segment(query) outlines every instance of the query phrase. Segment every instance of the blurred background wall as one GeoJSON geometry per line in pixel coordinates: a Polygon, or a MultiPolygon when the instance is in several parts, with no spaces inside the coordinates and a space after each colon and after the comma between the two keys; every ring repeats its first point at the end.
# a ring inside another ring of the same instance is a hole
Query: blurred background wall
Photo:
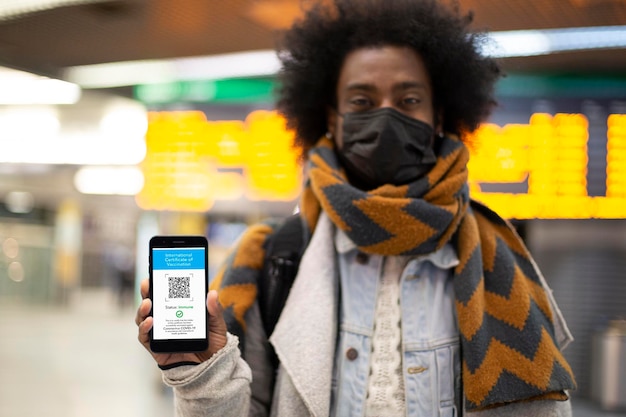
{"type": "MultiPolygon", "coordinates": [[[[147,276],[147,240],[156,233],[191,233],[209,236],[212,274],[245,226],[262,218],[284,216],[294,211],[304,177],[283,121],[273,110],[273,92],[278,64],[273,49],[279,31],[289,25],[311,3],[294,0],[72,0],[0,1],[0,309],[7,318],[31,310],[60,313],[69,321],[90,305],[101,306],[101,318],[118,317],[120,311],[132,322],[138,281],[147,276]]],[[[461,10],[474,10],[474,28],[488,31],[492,41],[483,52],[499,58],[507,76],[497,85],[498,109],[471,139],[470,183],[473,196],[513,221],[542,269],[576,340],[565,352],[577,376],[579,389],[572,395],[593,409],[619,410],[626,406],[626,374],[623,321],[626,317],[626,116],[626,3],[621,0],[460,0],[461,10]],[[618,335],[614,350],[605,350],[605,335],[618,335]],[[607,366],[622,370],[607,377],[607,366]]],[[[7,380],[0,378],[0,404],[14,397],[7,380]]],[[[0,415],[8,415],[27,408],[0,406],[0,415]]],[[[0,342],[19,362],[21,353],[10,349],[7,338],[0,342]]],[[[12,320],[0,321],[0,329],[10,333],[12,320]]],[[[59,411],[72,402],[59,402],[59,411]]]]}

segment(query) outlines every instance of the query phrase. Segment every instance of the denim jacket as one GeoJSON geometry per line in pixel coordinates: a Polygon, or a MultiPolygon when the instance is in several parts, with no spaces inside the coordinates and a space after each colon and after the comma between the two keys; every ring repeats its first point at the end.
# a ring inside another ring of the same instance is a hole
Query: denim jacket
{"type": "Polygon", "coordinates": [[[341,298],[339,314],[339,330],[333,375],[332,396],[332,415],[342,416],[363,415],[367,390],[376,301],[382,272],[400,275],[400,300],[402,320],[402,364],[405,392],[407,416],[456,416],[461,401],[459,333],[455,314],[454,295],[451,270],[459,261],[452,246],[448,244],[438,251],[427,256],[415,257],[398,256],[386,257],[361,253],[343,233],[337,232],[335,241],[338,259],[341,298]]]}

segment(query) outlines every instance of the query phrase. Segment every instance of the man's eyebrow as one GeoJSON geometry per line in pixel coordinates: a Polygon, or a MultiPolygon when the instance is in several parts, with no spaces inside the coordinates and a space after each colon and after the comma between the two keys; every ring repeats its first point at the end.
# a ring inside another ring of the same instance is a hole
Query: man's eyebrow
{"type": "Polygon", "coordinates": [[[371,91],[376,91],[377,89],[374,85],[367,83],[353,83],[347,85],[346,88],[347,91],[352,91],[357,90],[364,91],[368,91],[373,92],[371,91]]]}
{"type": "Polygon", "coordinates": [[[426,84],[422,82],[412,81],[404,81],[406,82],[401,82],[393,86],[394,91],[395,90],[401,90],[416,89],[420,89],[427,90],[427,86],[426,84]]]}
{"type": "MultiPolygon", "coordinates": [[[[427,90],[428,88],[426,84],[422,82],[416,81],[404,81],[398,83],[393,86],[393,90],[399,91],[411,89],[420,89],[427,90]]],[[[377,87],[372,84],[368,83],[355,82],[346,86],[346,91],[366,91],[370,92],[377,91],[377,87]]]]}

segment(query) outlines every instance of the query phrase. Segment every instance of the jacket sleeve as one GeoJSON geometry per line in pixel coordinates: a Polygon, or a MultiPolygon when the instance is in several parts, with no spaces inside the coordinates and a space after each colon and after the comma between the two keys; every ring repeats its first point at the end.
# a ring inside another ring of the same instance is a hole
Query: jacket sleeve
{"type": "Polygon", "coordinates": [[[174,388],[176,410],[179,416],[190,417],[214,415],[239,417],[243,416],[266,417],[269,413],[273,392],[275,373],[271,359],[271,348],[264,332],[258,303],[255,299],[256,291],[249,291],[250,285],[258,278],[265,256],[263,245],[267,237],[273,231],[273,224],[257,224],[247,229],[229,255],[210,287],[218,290],[229,332],[227,345],[207,362],[194,366],[185,366],[164,371],[164,382],[174,388]],[[236,315],[245,312],[243,317],[236,315]],[[247,291],[238,291],[242,288],[247,291]]]}
{"type": "Polygon", "coordinates": [[[198,365],[183,366],[163,371],[163,381],[174,390],[176,415],[182,417],[194,417],[218,415],[225,417],[231,416],[238,417],[247,415],[250,405],[250,383],[252,378],[250,368],[240,356],[237,337],[229,334],[226,346],[216,353],[211,359],[198,365]]]}
{"type": "Polygon", "coordinates": [[[472,412],[465,412],[464,415],[468,417],[534,417],[538,416],[547,417],[572,417],[571,405],[570,401],[539,400],[535,401],[513,403],[502,406],[484,410],[472,412]]]}
{"type": "Polygon", "coordinates": [[[193,366],[183,366],[163,371],[163,380],[169,386],[173,387],[176,412],[178,417],[223,416],[237,416],[264,417],[268,415],[272,400],[275,374],[269,358],[270,346],[261,324],[258,306],[256,303],[246,316],[248,331],[246,337],[246,362],[241,358],[237,337],[229,333],[227,345],[209,360],[201,364],[193,366]]]}

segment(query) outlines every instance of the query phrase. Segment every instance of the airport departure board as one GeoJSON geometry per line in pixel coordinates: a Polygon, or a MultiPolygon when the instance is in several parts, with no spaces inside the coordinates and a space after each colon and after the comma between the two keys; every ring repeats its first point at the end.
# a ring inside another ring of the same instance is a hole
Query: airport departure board
{"type": "Polygon", "coordinates": [[[549,98],[500,98],[500,104],[489,123],[484,124],[469,140],[472,156],[469,167],[473,197],[484,202],[506,217],[521,219],[546,218],[626,218],[626,99],[602,98],[593,99],[571,97],[549,98]]]}
{"type": "MultiPolygon", "coordinates": [[[[541,77],[509,76],[498,85],[497,94],[499,103],[488,122],[465,139],[470,149],[469,180],[471,197],[483,202],[508,219],[626,218],[626,78],[541,77]]],[[[137,202],[143,209],[209,211],[216,199],[281,201],[296,201],[302,186],[302,175],[292,143],[292,133],[285,130],[285,123],[275,112],[263,110],[254,111],[244,120],[209,120],[199,104],[197,111],[156,111],[151,113],[147,139],[147,154],[142,166],[145,179],[144,189],[137,196],[137,202]]]]}

